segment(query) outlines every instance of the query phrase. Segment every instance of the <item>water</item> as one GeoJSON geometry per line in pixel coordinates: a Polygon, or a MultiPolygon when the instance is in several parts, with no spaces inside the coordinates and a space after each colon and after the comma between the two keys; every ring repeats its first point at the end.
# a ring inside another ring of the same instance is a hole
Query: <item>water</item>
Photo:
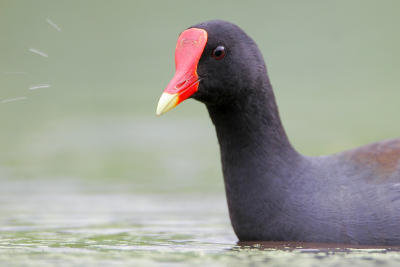
{"type": "Polygon", "coordinates": [[[2,98],[1,103],[5,104],[3,103],[8,103],[18,101],[27,99],[27,97],[23,96],[22,97],[18,97],[12,98],[3,99],[2,98]]]}
{"type": "Polygon", "coordinates": [[[16,181],[2,180],[0,199],[0,261],[3,266],[194,266],[263,266],[267,263],[276,266],[376,266],[374,265],[397,266],[400,262],[400,254],[396,248],[369,247],[365,248],[306,244],[265,242],[237,244],[237,240],[231,229],[223,195],[179,194],[172,196],[168,194],[139,194],[126,191],[116,186],[102,186],[74,181],[16,181]]]}
{"type": "Polygon", "coordinates": [[[48,18],[47,17],[46,22],[50,25],[56,30],[59,32],[61,32],[61,28],[55,23],[50,19],[48,18]]]}
{"type": "Polygon", "coordinates": [[[36,54],[41,56],[47,58],[49,57],[47,53],[44,52],[34,48],[29,48],[29,51],[36,54]]]}
{"type": "Polygon", "coordinates": [[[39,84],[37,85],[33,85],[29,87],[29,90],[35,90],[44,88],[48,88],[52,86],[49,84],[39,84]]]}

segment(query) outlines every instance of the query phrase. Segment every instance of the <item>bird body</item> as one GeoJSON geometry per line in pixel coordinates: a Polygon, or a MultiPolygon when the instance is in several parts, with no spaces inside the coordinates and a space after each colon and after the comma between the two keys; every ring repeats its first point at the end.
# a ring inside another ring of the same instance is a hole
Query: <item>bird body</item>
{"type": "Polygon", "coordinates": [[[312,157],[305,156],[297,152],[290,143],[281,122],[273,91],[262,55],[253,40],[238,27],[228,22],[215,20],[198,24],[183,32],[178,40],[177,54],[181,55],[181,49],[197,49],[191,54],[189,59],[176,57],[177,72],[180,76],[172,81],[165,90],[157,111],[160,115],[189,97],[204,103],[215,126],[220,147],[223,175],[231,223],[240,241],[291,241],[364,244],[373,245],[400,245],[400,139],[380,142],[352,150],[328,156],[312,157]],[[186,65],[187,71],[182,70],[180,60],[188,60],[191,64],[186,65]],[[181,79],[182,73],[193,73],[181,79]],[[191,90],[190,96],[181,96],[191,90]],[[182,48],[179,44],[190,44],[182,48]]]}

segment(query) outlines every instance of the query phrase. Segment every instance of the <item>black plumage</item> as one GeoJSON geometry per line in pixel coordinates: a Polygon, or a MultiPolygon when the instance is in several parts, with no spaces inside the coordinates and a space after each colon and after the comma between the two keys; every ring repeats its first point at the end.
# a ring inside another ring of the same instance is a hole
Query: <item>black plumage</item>
{"type": "Polygon", "coordinates": [[[302,155],[295,150],[290,143],[281,122],[272,88],[263,58],[255,42],[237,26],[225,21],[215,20],[198,24],[192,27],[207,30],[208,40],[197,67],[200,84],[192,98],[204,103],[215,126],[220,148],[223,173],[230,216],[234,231],[240,240],[327,242],[381,245],[400,245],[400,140],[391,140],[328,156],[310,157],[302,155]],[[217,46],[225,47],[226,56],[218,61],[211,55],[217,46]]]}

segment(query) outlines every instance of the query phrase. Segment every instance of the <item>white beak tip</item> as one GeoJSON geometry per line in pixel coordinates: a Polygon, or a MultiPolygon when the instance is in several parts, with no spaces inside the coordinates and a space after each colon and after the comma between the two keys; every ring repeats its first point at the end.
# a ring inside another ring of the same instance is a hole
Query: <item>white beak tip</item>
{"type": "Polygon", "coordinates": [[[156,111],[156,115],[159,116],[167,112],[176,106],[178,101],[178,94],[171,94],[163,92],[161,96],[158,103],[156,111]]]}

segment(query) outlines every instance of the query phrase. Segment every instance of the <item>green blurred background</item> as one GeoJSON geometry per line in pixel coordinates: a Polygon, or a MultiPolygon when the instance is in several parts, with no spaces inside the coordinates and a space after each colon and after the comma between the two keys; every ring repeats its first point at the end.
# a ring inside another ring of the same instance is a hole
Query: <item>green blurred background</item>
{"type": "Polygon", "coordinates": [[[313,1],[122,1],[0,0],[0,176],[3,181],[21,179],[60,180],[74,180],[118,186],[123,190],[146,192],[171,192],[212,191],[219,192],[223,190],[217,142],[213,128],[203,105],[191,99],[159,119],[154,114],[159,96],[174,72],[174,46],[179,33],[187,27],[202,21],[218,18],[233,22],[241,26],[258,44],[265,57],[284,124],[291,140],[297,149],[308,155],[329,154],[375,141],[399,136],[400,62],[400,0],[371,1],[363,0],[313,1]],[[38,84],[50,84],[52,87],[33,90],[27,89],[38,84]],[[46,52],[47,58],[31,52],[31,48],[46,52]],[[48,18],[60,27],[59,32],[48,23],[48,18]],[[18,101],[7,102],[15,97],[27,97],[18,101]]]}

